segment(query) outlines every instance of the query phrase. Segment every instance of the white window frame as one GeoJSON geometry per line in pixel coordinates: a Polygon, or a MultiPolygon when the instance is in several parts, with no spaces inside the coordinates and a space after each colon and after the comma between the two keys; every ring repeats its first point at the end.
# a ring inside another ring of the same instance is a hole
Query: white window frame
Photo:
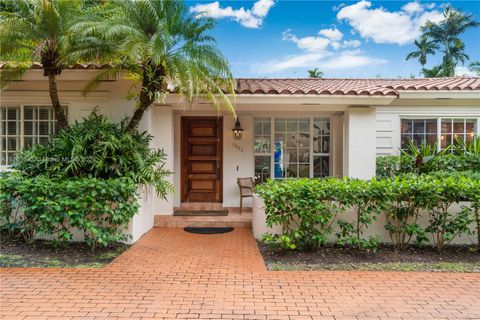
{"type": "Polygon", "coordinates": [[[476,116],[462,115],[452,115],[432,116],[430,115],[422,116],[400,116],[400,133],[399,137],[400,141],[399,145],[401,149],[402,134],[401,129],[401,124],[402,120],[432,120],[432,119],[437,121],[437,125],[436,140],[438,141],[437,146],[437,151],[441,151],[441,134],[442,136],[441,128],[442,120],[447,119],[463,119],[465,124],[466,119],[476,119],[476,131],[475,136],[480,136],[480,117],[476,116]]]}
{"type": "MultiPolygon", "coordinates": [[[[292,179],[290,178],[275,178],[274,174],[275,174],[274,170],[275,166],[274,158],[275,126],[275,119],[279,118],[286,119],[308,119],[309,121],[310,132],[309,155],[309,178],[313,178],[314,168],[314,156],[329,156],[329,169],[328,176],[332,176],[333,169],[333,151],[332,120],[332,116],[329,114],[307,115],[303,116],[304,115],[264,115],[258,114],[253,117],[253,123],[255,123],[255,119],[266,118],[270,118],[271,133],[270,134],[270,149],[269,153],[261,153],[253,152],[253,164],[255,167],[255,156],[269,156],[270,160],[270,179],[275,179],[279,180],[284,179],[292,179]],[[313,148],[314,148],[313,141],[314,127],[313,127],[315,119],[328,119],[330,124],[329,145],[329,153],[314,153],[313,148]]],[[[252,136],[252,144],[254,149],[255,132],[252,136]]]]}
{"type": "MultiPolygon", "coordinates": [[[[35,137],[31,135],[25,135],[24,132],[25,123],[24,114],[25,107],[37,107],[37,108],[41,107],[52,108],[52,106],[47,104],[42,103],[38,104],[32,103],[19,104],[13,103],[2,105],[1,104],[0,108],[18,108],[20,113],[19,122],[19,141],[18,148],[16,152],[23,150],[25,146],[25,137],[35,137]]],[[[68,115],[69,104],[64,104],[64,109],[67,115],[68,115]]],[[[8,168],[11,166],[3,164],[4,165],[0,165],[0,169],[4,168],[8,168]]],[[[0,150],[2,158],[4,152],[0,150]]],[[[53,121],[49,119],[48,122],[53,121]]],[[[0,133],[1,136],[1,130],[0,133]]],[[[8,138],[8,133],[7,136],[8,138]]]]}

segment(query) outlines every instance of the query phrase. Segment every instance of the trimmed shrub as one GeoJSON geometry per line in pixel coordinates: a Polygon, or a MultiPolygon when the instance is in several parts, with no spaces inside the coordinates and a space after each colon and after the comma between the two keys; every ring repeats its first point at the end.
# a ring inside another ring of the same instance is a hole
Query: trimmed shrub
{"type": "Polygon", "coordinates": [[[256,187],[257,192],[264,200],[267,226],[280,225],[282,229],[282,235],[265,235],[264,240],[268,243],[287,249],[305,249],[324,245],[328,236],[333,233],[332,224],[337,215],[339,230],[336,235],[339,244],[375,250],[379,243],[378,237],[374,236],[366,238],[362,235],[377,218],[380,213],[384,213],[387,221],[385,228],[389,234],[392,242],[397,249],[403,249],[413,242],[419,244],[428,241],[427,234],[431,235],[434,243],[440,250],[458,236],[472,233],[469,227],[473,221],[477,221],[477,228],[480,232],[479,202],[480,184],[477,173],[460,172],[452,174],[439,172],[435,175],[420,175],[410,174],[377,180],[366,181],[354,179],[310,179],[271,181],[256,187]],[[464,206],[460,212],[454,214],[451,209],[452,204],[471,200],[471,206],[464,206]],[[355,212],[355,220],[350,222],[340,216],[349,207],[355,212]],[[427,226],[421,226],[418,221],[422,214],[429,218],[427,226]]]}
{"type": "Polygon", "coordinates": [[[341,230],[336,234],[338,243],[344,245],[351,245],[357,247],[376,250],[380,242],[377,236],[372,236],[365,240],[362,233],[375,221],[383,208],[383,203],[382,199],[384,195],[383,184],[376,180],[368,181],[356,179],[347,179],[340,183],[336,186],[335,199],[340,203],[342,208],[349,208],[353,209],[356,215],[354,222],[350,222],[340,219],[336,222],[341,230]]]}
{"type": "Polygon", "coordinates": [[[305,249],[322,246],[327,242],[327,236],[333,232],[332,224],[336,215],[343,210],[341,204],[335,203],[334,198],[336,187],[341,185],[341,180],[335,179],[326,179],[322,180],[310,179],[299,179],[297,180],[284,180],[280,181],[270,180],[263,184],[257,187],[257,191],[263,199],[265,203],[266,222],[270,227],[274,224],[281,226],[283,231],[282,235],[265,235],[264,241],[271,244],[280,246],[285,249],[305,249]]]}
{"type": "Polygon", "coordinates": [[[137,194],[137,186],[130,178],[102,179],[89,177],[62,179],[55,179],[44,176],[26,177],[16,173],[3,173],[0,178],[0,199],[10,203],[11,207],[23,208],[23,214],[6,221],[10,224],[15,224],[28,243],[32,242],[36,235],[43,235],[52,236],[59,242],[71,240],[75,229],[83,233],[86,243],[94,250],[99,246],[106,246],[113,242],[126,240],[123,230],[127,227],[130,220],[136,213],[138,209],[137,194]]]}

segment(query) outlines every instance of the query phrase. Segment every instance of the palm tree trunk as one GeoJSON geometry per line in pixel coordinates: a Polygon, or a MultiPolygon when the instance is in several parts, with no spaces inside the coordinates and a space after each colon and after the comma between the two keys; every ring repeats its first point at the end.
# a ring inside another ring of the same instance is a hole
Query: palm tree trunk
{"type": "Polygon", "coordinates": [[[67,127],[68,127],[68,121],[63,110],[59,100],[57,84],[56,77],[56,75],[52,74],[48,74],[49,80],[49,92],[53,109],[54,111],[55,117],[57,121],[58,129],[59,131],[67,127]]]}
{"type": "Polygon", "coordinates": [[[159,79],[162,79],[164,76],[164,71],[162,67],[156,68],[149,72],[146,67],[144,67],[143,74],[142,85],[139,99],[139,103],[138,107],[135,111],[128,125],[126,130],[130,132],[134,131],[138,126],[143,117],[143,116],[146,111],[155,100],[154,97],[154,93],[160,90],[166,90],[167,88],[163,88],[163,84],[159,86],[159,79]]]}
{"type": "Polygon", "coordinates": [[[135,111],[127,127],[127,131],[130,132],[134,131],[138,126],[145,112],[148,108],[154,101],[155,100],[149,97],[149,96],[142,88],[142,92],[140,95],[140,101],[139,106],[135,111]]]}

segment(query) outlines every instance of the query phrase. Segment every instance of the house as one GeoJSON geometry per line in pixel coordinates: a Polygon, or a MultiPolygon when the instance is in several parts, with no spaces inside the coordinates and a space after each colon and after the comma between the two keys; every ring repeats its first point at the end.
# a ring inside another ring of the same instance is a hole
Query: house
{"type": "MultiPolygon", "coordinates": [[[[382,79],[238,79],[234,104],[238,119],[225,112],[217,113],[207,101],[199,100],[192,106],[173,94],[152,106],[143,119],[140,128],[153,134],[152,148],[163,148],[167,156],[166,168],[174,172],[170,179],[176,191],[165,200],[157,198],[152,191],[143,195],[141,212],[132,220],[130,228],[134,241],[154,225],[154,216],[171,216],[175,208],[208,205],[216,207],[237,208],[239,204],[239,194],[236,182],[237,177],[254,177],[257,182],[270,178],[345,176],[367,179],[375,176],[375,156],[394,154],[411,139],[417,143],[440,141],[439,148],[444,148],[458,137],[465,140],[480,134],[480,78],[382,79]]],[[[0,124],[0,149],[3,167],[7,167],[17,150],[35,143],[44,143],[54,131],[53,113],[48,106],[50,102],[47,80],[35,64],[21,81],[13,83],[1,93],[0,124]]],[[[84,85],[98,70],[109,66],[78,64],[64,70],[58,81],[61,101],[67,108],[69,122],[80,120],[94,110],[119,120],[132,114],[135,102],[124,99],[132,84],[129,80],[104,81],[97,89],[86,96],[81,93],[84,85]]]]}

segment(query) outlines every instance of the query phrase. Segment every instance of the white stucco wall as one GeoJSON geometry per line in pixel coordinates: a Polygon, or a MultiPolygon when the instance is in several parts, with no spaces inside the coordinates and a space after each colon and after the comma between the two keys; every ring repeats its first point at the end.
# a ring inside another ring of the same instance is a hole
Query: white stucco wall
{"type": "Polygon", "coordinates": [[[375,139],[375,128],[376,112],[374,107],[359,107],[357,108],[349,108],[344,117],[344,155],[344,166],[343,174],[346,176],[363,179],[369,179],[375,176],[375,152],[376,148],[375,139]]]}

